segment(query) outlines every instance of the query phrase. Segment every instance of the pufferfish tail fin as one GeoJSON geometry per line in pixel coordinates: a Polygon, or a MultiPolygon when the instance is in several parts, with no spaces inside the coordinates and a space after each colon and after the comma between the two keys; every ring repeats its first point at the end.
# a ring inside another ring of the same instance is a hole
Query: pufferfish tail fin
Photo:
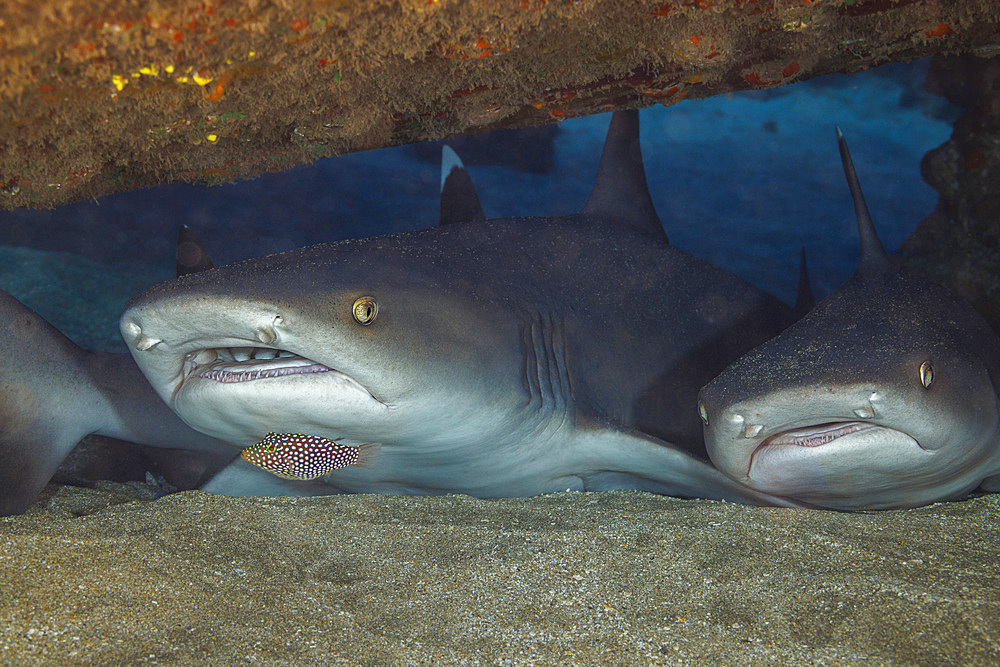
{"type": "Polygon", "coordinates": [[[378,443],[366,443],[359,446],[358,459],[353,465],[362,468],[372,468],[376,466],[379,458],[379,454],[381,445],[378,443]]]}

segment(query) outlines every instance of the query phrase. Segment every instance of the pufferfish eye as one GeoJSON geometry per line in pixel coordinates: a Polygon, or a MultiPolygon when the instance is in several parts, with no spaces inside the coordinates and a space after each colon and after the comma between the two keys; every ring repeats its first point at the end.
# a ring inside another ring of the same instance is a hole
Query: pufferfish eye
{"type": "Polygon", "coordinates": [[[378,313],[378,305],[375,299],[370,296],[364,296],[355,301],[352,308],[352,313],[356,322],[362,325],[366,326],[372,323],[375,319],[378,313]]]}
{"type": "Polygon", "coordinates": [[[919,368],[919,375],[921,383],[925,388],[929,389],[934,379],[934,372],[933,367],[930,361],[924,361],[919,368]]]}

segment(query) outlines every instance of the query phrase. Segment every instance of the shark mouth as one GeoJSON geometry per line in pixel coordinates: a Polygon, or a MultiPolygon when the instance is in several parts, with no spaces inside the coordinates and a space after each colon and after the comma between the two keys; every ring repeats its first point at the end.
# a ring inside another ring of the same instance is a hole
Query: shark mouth
{"type": "Polygon", "coordinates": [[[190,378],[196,377],[223,383],[234,383],[301,374],[330,372],[332,368],[285,350],[261,347],[225,347],[203,349],[188,354],[185,358],[185,377],[190,378]]]}
{"type": "Polygon", "coordinates": [[[832,422],[807,427],[789,430],[777,433],[767,438],[760,443],[758,450],[768,446],[790,445],[801,447],[817,447],[847,435],[872,428],[878,428],[875,424],[860,422],[832,422]]]}
{"type": "Polygon", "coordinates": [[[830,422],[781,431],[766,438],[754,449],[749,458],[746,475],[753,476],[755,467],[759,466],[761,458],[766,458],[770,452],[788,447],[803,448],[817,448],[849,435],[871,429],[882,428],[875,424],[854,421],[850,422],[830,422]]]}

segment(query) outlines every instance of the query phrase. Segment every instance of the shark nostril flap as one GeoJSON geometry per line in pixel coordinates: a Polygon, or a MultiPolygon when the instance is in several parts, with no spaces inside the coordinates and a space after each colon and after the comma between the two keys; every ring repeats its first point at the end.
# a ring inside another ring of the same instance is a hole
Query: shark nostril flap
{"type": "Polygon", "coordinates": [[[258,328],[256,334],[257,339],[262,343],[266,345],[270,345],[276,340],[277,336],[273,328],[265,325],[258,328]]]}
{"type": "Polygon", "coordinates": [[[146,351],[151,349],[163,341],[162,339],[154,338],[140,334],[136,339],[134,343],[135,348],[140,351],[146,351]]]}

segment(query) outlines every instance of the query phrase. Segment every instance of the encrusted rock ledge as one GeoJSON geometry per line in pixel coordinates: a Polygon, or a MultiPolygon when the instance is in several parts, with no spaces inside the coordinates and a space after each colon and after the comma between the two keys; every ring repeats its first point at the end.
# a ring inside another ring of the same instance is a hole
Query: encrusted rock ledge
{"type": "Polygon", "coordinates": [[[832,72],[852,72],[883,63],[945,53],[988,55],[1000,49],[1000,19],[995,0],[593,0],[372,0],[331,3],[327,0],[228,2],[221,0],[5,0],[0,18],[0,207],[43,207],[168,181],[227,182],[333,155],[502,127],[534,125],[626,106],[634,108],[745,89],[768,88],[832,72]]]}

